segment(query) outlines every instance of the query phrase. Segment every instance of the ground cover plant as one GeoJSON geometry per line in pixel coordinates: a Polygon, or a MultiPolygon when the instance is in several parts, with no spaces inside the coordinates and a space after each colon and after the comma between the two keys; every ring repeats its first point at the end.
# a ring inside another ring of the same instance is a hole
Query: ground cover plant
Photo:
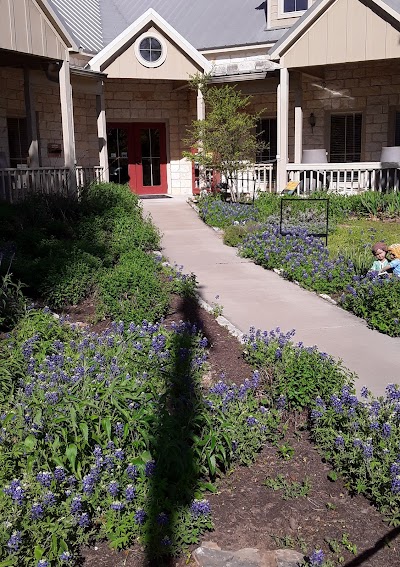
{"type": "Polygon", "coordinates": [[[208,390],[201,389],[200,382],[206,357],[205,352],[206,341],[192,324],[178,324],[170,332],[160,325],[145,322],[140,325],[117,323],[101,334],[77,329],[45,311],[31,310],[9,337],[0,343],[1,404],[0,501],[0,554],[2,565],[35,565],[41,567],[74,563],[80,544],[106,538],[114,548],[126,547],[140,540],[151,556],[175,553],[198,540],[200,534],[211,527],[210,508],[203,491],[213,488],[211,482],[235,462],[249,464],[267,439],[275,439],[279,422],[279,410],[271,408],[260,394],[259,375],[255,373],[239,387],[221,381],[208,390]]]}
{"type": "Polygon", "coordinates": [[[326,353],[321,352],[315,347],[307,347],[300,343],[295,343],[291,340],[295,334],[294,330],[284,333],[278,328],[271,331],[263,331],[252,329],[244,338],[244,356],[246,361],[261,372],[267,386],[268,394],[279,407],[284,407],[292,411],[300,411],[309,410],[314,407],[316,397],[328,398],[333,393],[339,393],[343,387],[351,385],[355,377],[345,369],[341,364],[326,353]]]}
{"type": "MultiPolygon", "coordinates": [[[[169,302],[168,290],[163,279],[160,262],[149,252],[159,247],[159,233],[149,220],[144,219],[138,198],[130,192],[128,187],[109,184],[88,187],[78,199],[56,196],[35,196],[18,205],[0,204],[0,250],[14,249],[11,267],[4,262],[0,266],[3,277],[12,273],[14,287],[19,279],[24,285],[25,294],[58,310],[78,303],[92,293],[97,293],[98,317],[111,317],[119,320],[141,322],[145,313],[148,318],[155,320],[165,313],[169,302]]],[[[12,288],[8,282],[8,296],[12,288]]],[[[3,281],[2,296],[5,295],[3,281]]]]}
{"type": "MultiPolygon", "coordinates": [[[[333,395],[325,400],[318,398],[316,402],[317,407],[312,414],[312,434],[317,444],[322,450],[325,457],[334,466],[334,471],[344,477],[348,488],[358,494],[364,494],[370,498],[393,526],[400,526],[400,465],[399,442],[400,414],[400,390],[398,385],[391,384],[386,387],[386,397],[374,398],[364,386],[359,399],[350,388],[345,387],[339,395],[333,395]]],[[[332,480],[338,477],[332,474],[332,480]]]]}

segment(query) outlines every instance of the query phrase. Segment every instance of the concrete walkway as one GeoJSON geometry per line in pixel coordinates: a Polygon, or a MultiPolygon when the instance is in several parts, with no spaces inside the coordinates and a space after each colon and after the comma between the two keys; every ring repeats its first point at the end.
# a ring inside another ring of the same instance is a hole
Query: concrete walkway
{"type": "Polygon", "coordinates": [[[237,256],[236,249],[224,245],[219,234],[201,221],[195,212],[181,196],[168,199],[146,199],[142,201],[145,213],[149,213],[163,234],[163,253],[172,262],[184,266],[184,273],[196,273],[202,298],[210,304],[214,302],[223,306],[223,315],[245,334],[251,326],[264,330],[270,330],[278,326],[284,331],[296,329],[295,341],[303,341],[306,346],[317,345],[319,349],[343,361],[344,365],[359,376],[357,388],[365,385],[376,395],[383,394],[387,383],[400,383],[400,338],[392,338],[368,329],[364,321],[321,298],[285,280],[276,274],[237,256]]]}

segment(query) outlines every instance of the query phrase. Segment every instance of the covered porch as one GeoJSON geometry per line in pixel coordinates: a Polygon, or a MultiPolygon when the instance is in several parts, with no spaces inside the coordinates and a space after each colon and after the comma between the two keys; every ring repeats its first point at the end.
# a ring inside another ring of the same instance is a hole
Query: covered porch
{"type": "Polygon", "coordinates": [[[73,193],[93,179],[103,179],[107,170],[104,102],[103,91],[103,75],[84,71],[74,66],[72,57],[78,57],[79,50],[68,32],[49,10],[42,8],[41,3],[27,2],[26,10],[9,10],[0,25],[0,198],[15,202],[31,192],[55,193],[73,193]]]}
{"type": "Polygon", "coordinates": [[[398,190],[400,181],[400,24],[397,13],[389,13],[380,9],[373,3],[366,5],[358,0],[325,0],[306,13],[290,31],[275,45],[270,54],[272,60],[279,60],[280,67],[277,100],[278,137],[277,144],[277,190],[281,191],[290,180],[298,182],[298,192],[306,193],[316,189],[325,189],[346,193],[353,193],[366,190],[398,190]]]}

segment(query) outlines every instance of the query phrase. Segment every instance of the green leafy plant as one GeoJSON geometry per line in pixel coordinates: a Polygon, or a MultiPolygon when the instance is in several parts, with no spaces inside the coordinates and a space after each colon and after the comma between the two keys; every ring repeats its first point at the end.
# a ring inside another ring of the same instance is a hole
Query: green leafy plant
{"type": "Polygon", "coordinates": [[[286,500],[304,497],[308,496],[310,492],[311,488],[311,484],[310,480],[306,477],[304,481],[300,482],[295,481],[291,481],[287,479],[280,474],[275,477],[267,477],[263,484],[267,487],[272,489],[276,491],[281,490],[283,491],[282,498],[286,500]]]}
{"type": "Polygon", "coordinates": [[[207,109],[205,120],[194,120],[188,132],[188,139],[184,141],[188,147],[197,149],[196,153],[184,152],[184,156],[188,159],[199,164],[202,169],[218,171],[227,181],[229,185],[232,199],[236,201],[240,201],[240,191],[237,181],[238,172],[246,168],[248,163],[254,161],[254,155],[265,147],[264,143],[259,140],[256,130],[259,114],[251,114],[246,110],[249,106],[251,97],[245,96],[234,86],[226,85],[221,87],[209,86],[206,78],[194,77],[191,84],[196,90],[201,89],[207,109]]]}

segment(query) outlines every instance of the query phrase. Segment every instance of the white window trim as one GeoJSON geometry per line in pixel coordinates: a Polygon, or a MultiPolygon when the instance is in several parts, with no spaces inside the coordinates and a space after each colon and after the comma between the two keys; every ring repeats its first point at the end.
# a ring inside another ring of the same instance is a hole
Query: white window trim
{"type": "Polygon", "coordinates": [[[140,35],[136,40],[134,45],[134,49],[136,57],[140,64],[148,68],[156,68],[160,66],[165,62],[167,55],[167,44],[163,37],[158,33],[154,31],[149,31],[140,35]],[[157,61],[151,62],[148,61],[143,58],[140,52],[140,45],[142,41],[147,38],[154,38],[158,40],[161,44],[162,52],[161,57],[157,61]]]}
{"type": "Polygon", "coordinates": [[[306,10],[302,10],[289,12],[284,12],[284,0],[278,0],[278,19],[294,18],[298,18],[307,11],[308,7],[309,9],[311,5],[311,0],[308,0],[307,8],[306,10]]]}

